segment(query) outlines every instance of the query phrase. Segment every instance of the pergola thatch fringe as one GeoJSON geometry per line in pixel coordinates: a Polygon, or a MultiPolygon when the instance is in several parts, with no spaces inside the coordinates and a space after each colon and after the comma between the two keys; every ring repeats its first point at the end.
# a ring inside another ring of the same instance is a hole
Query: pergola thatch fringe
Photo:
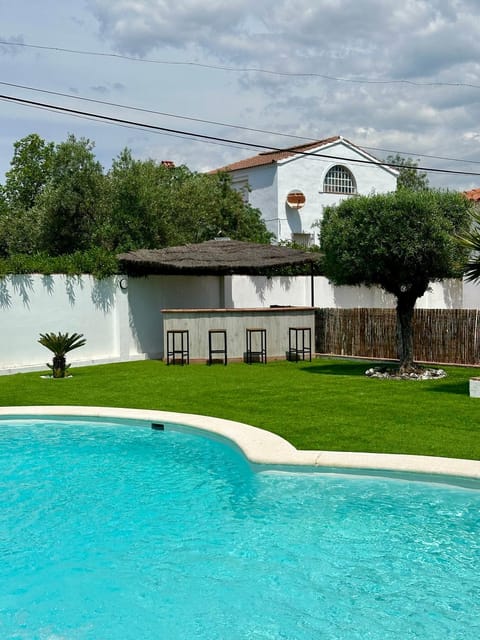
{"type": "Polygon", "coordinates": [[[299,250],[281,246],[260,244],[223,239],[191,244],[161,249],[143,249],[117,255],[122,270],[129,275],[169,274],[174,275],[256,275],[270,273],[274,270],[295,266],[311,264],[312,266],[319,261],[319,254],[299,250]]]}

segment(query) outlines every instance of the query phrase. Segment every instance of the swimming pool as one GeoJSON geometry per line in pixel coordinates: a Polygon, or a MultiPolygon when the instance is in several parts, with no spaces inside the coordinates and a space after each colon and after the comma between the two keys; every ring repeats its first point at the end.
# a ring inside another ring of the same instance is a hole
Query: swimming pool
{"type": "Polygon", "coordinates": [[[253,473],[242,453],[224,443],[166,423],[163,432],[146,423],[71,420],[39,419],[0,421],[0,481],[3,507],[0,514],[0,637],[10,639],[147,640],[151,638],[262,639],[450,638],[478,638],[480,492],[455,486],[337,474],[268,472],[253,473]]]}

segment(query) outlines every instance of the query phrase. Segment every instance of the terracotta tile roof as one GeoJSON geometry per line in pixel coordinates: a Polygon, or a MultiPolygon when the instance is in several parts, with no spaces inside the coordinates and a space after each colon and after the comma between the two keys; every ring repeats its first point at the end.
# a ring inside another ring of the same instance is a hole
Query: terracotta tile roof
{"type": "MultiPolygon", "coordinates": [[[[210,173],[216,173],[222,171],[232,171],[270,164],[294,156],[300,152],[304,152],[342,140],[342,136],[335,136],[329,138],[303,144],[281,150],[275,150],[262,152],[256,155],[222,167],[211,171],[210,173]]],[[[347,140],[344,141],[351,145],[355,146],[347,140]]]]}
{"type": "Polygon", "coordinates": [[[480,200],[480,188],[476,188],[469,191],[464,192],[464,194],[467,198],[468,199],[476,202],[480,200]]]}

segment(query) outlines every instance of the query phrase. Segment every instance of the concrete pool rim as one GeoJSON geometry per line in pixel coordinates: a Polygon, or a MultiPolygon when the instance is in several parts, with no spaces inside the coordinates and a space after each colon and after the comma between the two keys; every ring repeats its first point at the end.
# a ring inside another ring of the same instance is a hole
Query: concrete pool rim
{"type": "Polygon", "coordinates": [[[308,470],[381,475],[407,475],[416,474],[428,476],[428,480],[444,480],[449,483],[456,479],[463,485],[462,479],[480,482],[480,461],[464,459],[416,455],[329,451],[300,450],[278,435],[250,425],[225,419],[193,414],[154,410],[106,407],[46,405],[42,406],[20,406],[0,407],[0,419],[27,419],[41,416],[46,418],[83,419],[89,418],[136,421],[164,424],[197,432],[226,441],[240,450],[255,470],[308,470]]]}

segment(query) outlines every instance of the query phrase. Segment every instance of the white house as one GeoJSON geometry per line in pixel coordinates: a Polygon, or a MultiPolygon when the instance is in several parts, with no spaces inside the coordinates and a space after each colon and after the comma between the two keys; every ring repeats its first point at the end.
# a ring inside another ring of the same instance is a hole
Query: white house
{"type": "Polygon", "coordinates": [[[215,170],[215,172],[225,171],[231,174],[234,187],[242,192],[246,201],[260,210],[267,227],[279,241],[293,241],[306,246],[318,242],[319,229],[315,225],[321,218],[325,206],[339,203],[344,198],[357,194],[365,195],[395,191],[398,173],[340,135],[330,138],[279,150],[266,151],[215,170]]]}

